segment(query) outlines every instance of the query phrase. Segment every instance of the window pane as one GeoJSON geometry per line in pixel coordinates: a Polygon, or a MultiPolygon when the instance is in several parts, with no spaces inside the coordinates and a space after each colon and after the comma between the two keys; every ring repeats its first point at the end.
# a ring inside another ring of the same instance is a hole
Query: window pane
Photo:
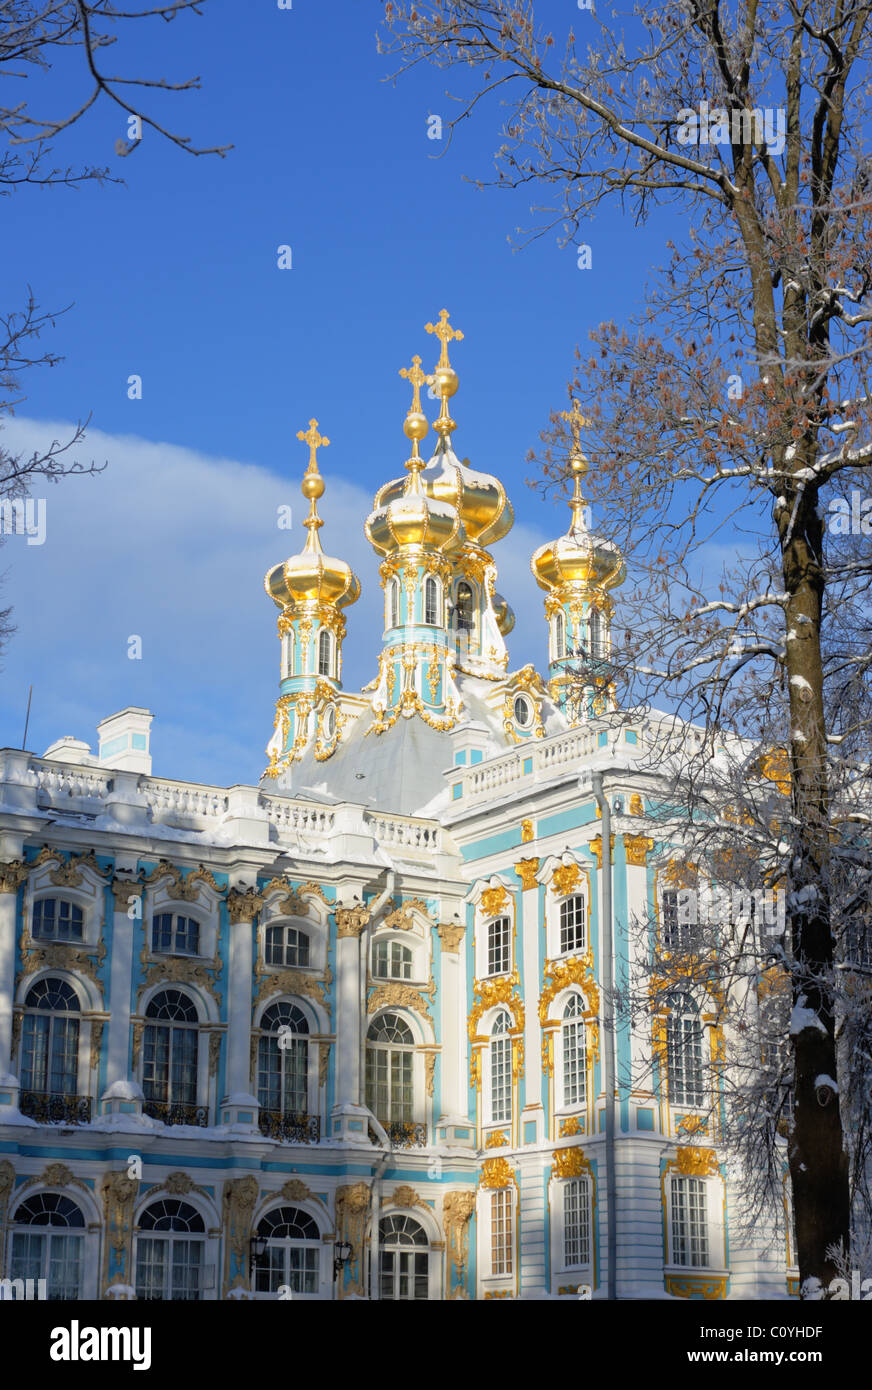
{"type": "Polygon", "coordinates": [[[564,1261],[567,1268],[588,1265],[591,1260],[591,1219],[589,1189],[589,1183],[586,1177],[568,1180],[564,1185],[564,1261]]]}
{"type": "Polygon", "coordinates": [[[512,1232],[511,1189],[500,1189],[492,1194],[491,1203],[491,1272],[495,1275],[510,1275],[513,1269],[512,1232]]]}
{"type": "Polygon", "coordinates": [[[696,1178],[673,1178],[671,1193],[672,1233],[672,1258],[675,1265],[701,1267],[708,1265],[708,1253],[705,1190],[704,1181],[696,1178]]]}

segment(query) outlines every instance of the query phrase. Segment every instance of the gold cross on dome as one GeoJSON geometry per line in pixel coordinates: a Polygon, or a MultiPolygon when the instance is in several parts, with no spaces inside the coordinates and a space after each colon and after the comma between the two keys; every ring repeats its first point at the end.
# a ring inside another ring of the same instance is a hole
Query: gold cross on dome
{"type": "Polygon", "coordinates": [[[462,340],[464,336],[462,332],[451,327],[448,322],[449,311],[445,309],[440,311],[438,324],[428,323],[424,327],[426,332],[437,335],[441,343],[441,352],[437,367],[450,367],[448,356],[448,344],[453,340],[462,340]]]}
{"type": "Polygon", "coordinates": [[[427,383],[430,379],[423,371],[421,367],[421,356],[415,355],[412,359],[412,368],[399,368],[399,374],[410,382],[413,388],[413,398],[410,412],[421,414],[421,409],[420,391],[422,386],[427,383]]]}
{"type": "Polygon", "coordinates": [[[303,442],[308,443],[310,448],[309,469],[317,472],[317,448],[322,447],[327,447],[330,443],[329,439],[320,435],[317,428],[318,422],[314,418],[309,421],[309,431],[297,431],[297,438],[303,442]]]}
{"type": "Polygon", "coordinates": [[[577,402],[573,399],[571,411],[560,412],[560,417],[570,425],[574,448],[580,451],[580,438],[581,430],[593,424],[592,420],[582,414],[577,402]]]}

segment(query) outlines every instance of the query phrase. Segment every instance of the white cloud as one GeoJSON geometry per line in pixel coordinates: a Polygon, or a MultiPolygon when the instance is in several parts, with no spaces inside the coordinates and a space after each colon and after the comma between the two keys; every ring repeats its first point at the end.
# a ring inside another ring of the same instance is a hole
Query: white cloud
{"type": "MultiPolygon", "coordinates": [[[[35,687],[28,746],[39,753],[60,735],[71,734],[94,743],[96,721],[130,703],[154,710],[152,749],[156,774],[219,784],[257,781],[265,763],[263,750],[271,733],[278,674],[277,611],[261,585],[268,568],[301,548],[306,505],[299,493],[300,459],[294,455],[285,478],[255,464],[205,456],[191,449],[90,430],[76,457],[110,464],[99,476],[68,479],[46,490],[46,541],[38,547],[12,536],[1,551],[0,569],[7,571],[1,603],[13,605],[17,630],[5,653],[1,704],[7,744],[20,744],[28,684],[35,687]],[[278,507],[293,507],[293,531],[277,529],[278,507]],[[128,639],[134,634],[142,638],[142,661],[128,659],[128,639]]],[[[357,689],[375,674],[382,629],[382,598],[376,557],[362,530],[373,493],[332,474],[325,459],[327,490],[319,509],[326,523],[320,534],[325,550],[348,560],[362,581],[362,598],[349,610],[343,662],[346,688],[357,689]]],[[[517,613],[516,629],[509,639],[511,667],[546,661],[542,595],[529,571],[529,555],[546,537],[518,523],[493,551],[499,567],[498,586],[517,613]]],[[[16,419],[4,425],[4,444],[14,449],[32,449],[72,433],[68,425],[16,419]]]]}

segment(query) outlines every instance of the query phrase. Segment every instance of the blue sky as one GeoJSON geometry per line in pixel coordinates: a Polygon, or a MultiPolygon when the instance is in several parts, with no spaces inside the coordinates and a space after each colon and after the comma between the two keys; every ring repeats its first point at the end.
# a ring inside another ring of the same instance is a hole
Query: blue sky
{"type": "MultiPolygon", "coordinates": [[[[278,662],[274,609],[261,588],[265,569],[301,545],[302,533],[277,530],[276,507],[289,501],[302,519],[299,479],[307,456],[295,433],[314,415],[333,443],[323,454],[325,548],[352,561],[364,587],[345,644],[345,684],[354,689],[374,675],[380,632],[377,563],[361,529],[376,487],[402,470],[408,389],[397,373],[417,351],[431,368],[436,354],[423,325],[446,306],[466,337],[452,352],[462,385],[453,405],[457,452],[504,478],[520,524],[496,549],[501,588],[518,614],[511,665],[546,661],[541,595],[528,570],[531,549],[565,528],[567,511],[528,489],[526,456],[553,407],[562,408],[575,348],[603,318],[627,319],[676,226],[666,215],[640,230],[614,207],[586,230],[594,269],[578,270],[576,252],[550,233],[518,253],[507,242],[516,225],[531,223],[528,196],[476,189],[468,179],[491,176],[500,112],[493,104],[465,125],[450,148],[426,138],[430,114],[449,116],[451,75],[422,68],[393,85],[374,41],[382,5],[361,0],[294,0],[294,7],[208,0],[201,18],[152,23],[106,62],[118,70],[180,79],[199,73],[203,89],[146,106],[198,144],[234,144],[226,158],[187,156],[150,132],[127,160],[113,154],[126,122],[117,107],[100,106],[56,146],[60,160],[106,162],[127,184],[22,192],[1,204],[0,306],[19,305],[29,283],[43,308],[71,306],[44,343],[66,358],[60,366],[26,376],[26,400],[5,435],[8,443],[34,444],[90,414],[90,432],[77,457],[109,464],[98,478],[71,479],[48,491],[47,542],[30,548],[17,536],[2,547],[3,601],[13,603],[18,630],[3,658],[0,742],[19,745],[27,686],[35,686],[28,746],[38,753],[63,733],[93,741],[96,721],[126,704],[147,704],[156,714],[152,740],[155,773],[221,784],[257,779],[272,726],[278,662]],[[143,660],[127,659],[129,635],[142,636],[143,660]],[[291,245],[293,269],[277,269],[277,247],[291,245]],[[142,377],[142,400],[127,399],[129,375],[142,377]]],[[[71,60],[34,91],[57,112],[84,92],[82,74],[71,60]]]]}

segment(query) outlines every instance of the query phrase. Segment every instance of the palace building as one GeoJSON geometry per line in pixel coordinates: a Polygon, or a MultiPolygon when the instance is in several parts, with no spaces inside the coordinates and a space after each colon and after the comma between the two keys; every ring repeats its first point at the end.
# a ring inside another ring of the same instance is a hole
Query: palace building
{"type": "Polygon", "coordinates": [[[572,413],[574,488],[567,531],[531,556],[532,576],[543,592],[543,670],[509,668],[513,611],[498,591],[495,552],[514,522],[502,482],[454,454],[452,329],[445,310],[434,325],[439,360],[428,377],[416,355],[402,373],[411,390],[405,470],[382,486],[363,525],[380,562],[385,622],[372,681],[357,693],[342,688],[343,642],[360,581],[322,542],[323,438],[314,419],[300,437],[307,446],[305,544],[265,576],[276,609],[281,670],[268,765],[259,783],[220,788],[151,776],[151,712],[129,707],[100,723],[98,748],[64,737],[42,755],[0,750],[0,1275],[7,1280],[45,1279],[49,1298],[223,1299],[778,1298],[791,1293],[796,1273],[784,1238],[751,1244],[738,1227],[736,1182],[721,1154],[710,1058],[719,1054],[718,1027],[702,1001],[683,995],[666,1018],[616,1016],[612,986],[641,968],[635,921],[674,931],[673,834],[653,812],[656,777],[648,754],[675,722],[617,711],[610,664],[610,628],[625,567],[616,548],[591,531],[582,492],[581,418],[572,413]],[[421,387],[430,381],[439,400],[435,450],[426,462],[421,387]]]}

